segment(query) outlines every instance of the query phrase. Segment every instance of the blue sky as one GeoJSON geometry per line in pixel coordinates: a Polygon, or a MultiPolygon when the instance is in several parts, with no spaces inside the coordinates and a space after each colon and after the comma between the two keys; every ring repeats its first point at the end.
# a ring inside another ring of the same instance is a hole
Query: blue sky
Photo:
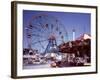
{"type": "Polygon", "coordinates": [[[32,17],[37,15],[40,14],[48,14],[48,15],[56,17],[64,26],[64,27],[66,30],[68,34],[68,39],[71,40],[72,40],[72,31],[74,28],[76,33],[75,38],[76,38],[85,33],[90,34],[91,33],[90,29],[91,31],[90,27],[91,27],[90,23],[91,25],[90,19],[91,21],[91,14],[87,13],[82,13],[68,12],[57,12],[45,11],[41,11],[27,10],[23,10],[23,29],[24,33],[23,37],[24,35],[23,40],[24,47],[28,46],[27,45],[27,40],[25,31],[25,27],[28,26],[30,21],[31,21],[32,17]]]}

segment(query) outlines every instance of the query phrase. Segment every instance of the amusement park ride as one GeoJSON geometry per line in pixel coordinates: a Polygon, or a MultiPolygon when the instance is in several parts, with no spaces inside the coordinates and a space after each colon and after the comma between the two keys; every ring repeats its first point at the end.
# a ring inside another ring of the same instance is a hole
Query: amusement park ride
{"type": "Polygon", "coordinates": [[[56,51],[58,54],[58,48],[57,46],[62,43],[68,40],[68,36],[67,32],[65,28],[58,19],[53,16],[52,16],[45,14],[41,14],[39,15],[33,16],[29,23],[29,25],[25,28],[26,30],[26,35],[28,43],[26,44],[28,44],[28,48],[30,49],[34,49],[36,48],[40,53],[44,53],[45,54],[51,51],[55,51],[54,52],[56,51]]]}
{"type": "MultiPolygon", "coordinates": [[[[56,61],[60,61],[64,58],[61,56],[63,56],[59,49],[59,46],[63,44],[68,42],[68,34],[67,30],[66,30],[64,25],[62,24],[60,20],[59,21],[56,17],[46,14],[41,14],[34,16],[30,19],[29,23],[25,28],[25,33],[24,33],[27,40],[27,45],[28,53],[27,51],[28,55],[30,52],[33,54],[35,53],[35,55],[27,56],[24,55],[24,62],[25,64],[29,64],[30,61],[33,64],[37,62],[35,61],[41,62],[42,60],[42,63],[46,63],[51,60],[51,61],[58,62],[56,61]],[[36,56],[34,58],[34,60],[32,56],[36,56]],[[36,51],[37,51],[36,53],[35,51],[36,51]]],[[[72,41],[76,40],[75,39],[75,29],[73,29],[73,39],[72,41]]],[[[73,55],[69,55],[68,58],[72,56],[73,59],[76,56],[72,54],[73,55]]],[[[70,44],[69,42],[69,46],[72,46],[71,42],[70,44]]],[[[83,60],[82,60],[83,62],[82,63],[85,61],[83,60]]],[[[55,67],[55,62],[54,65],[55,67]]]]}

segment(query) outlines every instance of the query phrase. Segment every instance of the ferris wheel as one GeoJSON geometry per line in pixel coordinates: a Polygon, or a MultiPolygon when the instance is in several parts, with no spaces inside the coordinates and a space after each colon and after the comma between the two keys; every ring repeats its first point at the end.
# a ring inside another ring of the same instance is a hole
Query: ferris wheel
{"type": "Polygon", "coordinates": [[[45,14],[41,14],[33,16],[32,17],[29,22],[28,24],[29,25],[25,27],[25,33],[27,40],[27,47],[32,49],[34,50],[38,50],[39,53],[44,53],[52,51],[51,49],[53,46],[53,49],[56,49],[55,52],[57,49],[57,45],[58,46],[63,43],[68,41],[68,35],[67,30],[66,30],[64,25],[62,24],[60,20],[57,19],[57,17],[51,15],[45,14]]]}

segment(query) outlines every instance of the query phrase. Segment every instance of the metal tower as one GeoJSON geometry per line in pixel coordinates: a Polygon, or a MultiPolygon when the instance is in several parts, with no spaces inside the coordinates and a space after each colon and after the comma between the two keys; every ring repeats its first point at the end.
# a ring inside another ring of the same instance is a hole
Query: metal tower
{"type": "Polygon", "coordinates": [[[59,50],[57,46],[56,38],[52,35],[52,37],[51,35],[49,39],[48,40],[48,44],[45,50],[44,54],[49,53],[54,53],[58,54],[59,52],[59,50]]]}
{"type": "Polygon", "coordinates": [[[71,30],[73,31],[73,41],[75,41],[75,29],[71,30]]]}

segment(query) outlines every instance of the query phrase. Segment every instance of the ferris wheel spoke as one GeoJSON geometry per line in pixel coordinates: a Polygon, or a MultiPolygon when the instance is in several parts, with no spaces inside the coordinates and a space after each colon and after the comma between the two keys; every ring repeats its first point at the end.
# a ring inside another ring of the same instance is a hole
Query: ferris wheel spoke
{"type": "Polygon", "coordinates": [[[44,24],[46,25],[42,24],[44,23],[38,22],[39,26],[40,24],[40,29],[44,32],[46,32],[46,30],[44,29],[48,28],[48,24],[44,24]]]}
{"type": "Polygon", "coordinates": [[[33,26],[31,25],[32,28],[29,28],[29,30],[33,31],[31,30],[36,31],[39,33],[43,33],[44,31],[43,27],[42,29],[41,26],[45,26],[41,24],[32,24],[36,26],[33,26]]]}
{"type": "Polygon", "coordinates": [[[33,45],[38,44],[36,43],[48,41],[47,39],[45,40],[43,40],[37,41],[31,44],[33,45]]]}
{"type": "Polygon", "coordinates": [[[48,30],[49,25],[47,24],[43,25],[42,23],[39,24],[43,27],[39,27],[41,28],[41,33],[40,34],[46,33],[44,35],[44,37],[47,37],[49,35],[48,30]]]}
{"type": "Polygon", "coordinates": [[[39,37],[43,38],[44,36],[37,34],[32,34],[32,36],[39,37]]]}
{"type": "Polygon", "coordinates": [[[34,27],[34,31],[30,30],[27,29],[27,35],[31,34],[32,36],[39,37],[44,37],[46,36],[42,36],[41,32],[42,33],[44,32],[40,30],[42,29],[39,30],[37,27],[34,27]],[[35,33],[37,33],[38,34],[33,34],[35,33]],[[39,34],[40,34],[40,35],[39,36],[39,34]],[[34,32],[34,33],[33,33],[33,32],[34,32]]]}
{"type": "Polygon", "coordinates": [[[30,29],[29,27],[29,30],[35,30],[39,32],[41,32],[41,29],[36,26],[38,26],[40,25],[34,26],[34,23],[33,25],[29,25],[33,27],[30,29]]]}
{"type": "Polygon", "coordinates": [[[41,42],[39,40],[39,43],[43,50],[44,49],[45,49],[41,42]]]}

